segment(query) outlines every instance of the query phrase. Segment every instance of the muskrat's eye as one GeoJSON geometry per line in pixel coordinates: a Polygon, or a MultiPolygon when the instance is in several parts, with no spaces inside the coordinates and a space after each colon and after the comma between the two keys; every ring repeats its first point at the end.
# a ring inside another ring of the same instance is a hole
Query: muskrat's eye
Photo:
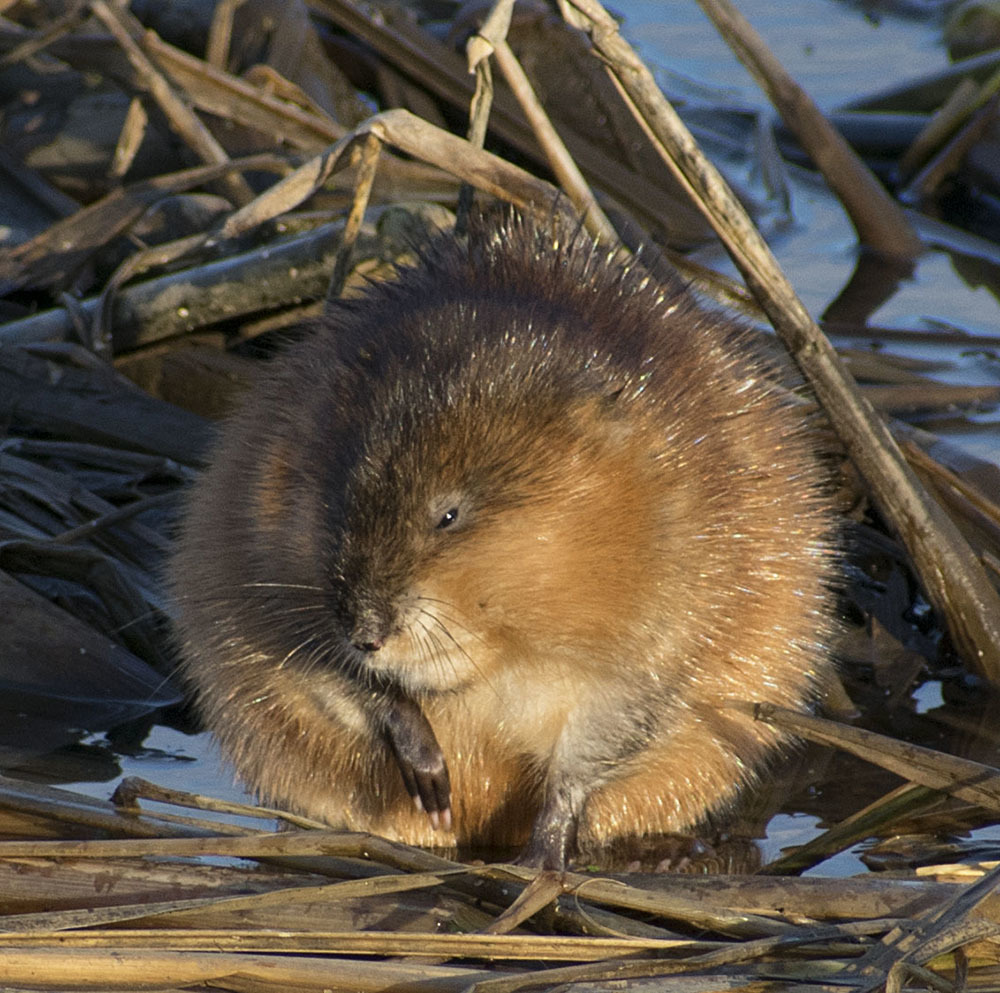
{"type": "Polygon", "coordinates": [[[459,515],[459,510],[456,506],[446,511],[441,517],[436,526],[436,529],[441,530],[448,528],[457,522],[459,515]]]}

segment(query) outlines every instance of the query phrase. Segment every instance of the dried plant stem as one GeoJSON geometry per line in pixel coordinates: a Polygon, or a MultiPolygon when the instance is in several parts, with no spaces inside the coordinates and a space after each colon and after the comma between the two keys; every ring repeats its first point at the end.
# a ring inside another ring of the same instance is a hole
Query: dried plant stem
{"type": "Polygon", "coordinates": [[[148,951],[162,949],[190,951],[324,953],[342,955],[388,955],[412,957],[442,956],[451,958],[524,959],[591,961],[633,955],[639,952],[672,952],[698,946],[691,940],[620,937],[539,936],[524,934],[429,934],[418,932],[376,930],[334,932],[319,930],[279,933],[261,929],[231,930],[162,928],[128,929],[0,934],[0,949],[15,947],[104,948],[126,948],[148,951]]]}
{"type": "MultiPolygon", "coordinates": [[[[899,991],[898,977],[892,982],[893,974],[901,964],[924,963],[936,955],[943,954],[968,942],[995,935],[998,927],[996,921],[977,921],[969,918],[970,913],[995,892],[1000,876],[1000,867],[996,867],[972,885],[958,888],[950,898],[920,914],[910,927],[892,929],[877,945],[860,960],[847,966],[844,971],[847,975],[884,976],[888,969],[890,982],[885,983],[884,988],[899,991]]],[[[883,986],[882,981],[868,985],[867,989],[873,990],[883,986]]]]}
{"type": "Polygon", "coordinates": [[[922,250],[921,242],[901,209],[808,95],[787,72],[759,35],[729,0],[698,0],[699,4],[736,54],[764,90],[846,209],[862,244],[885,255],[908,259],[915,258],[922,250]]]}
{"type": "Polygon", "coordinates": [[[130,776],[123,779],[113,793],[111,800],[117,807],[141,810],[138,800],[145,799],[200,810],[228,813],[244,817],[281,820],[292,826],[315,829],[325,829],[326,824],[282,810],[248,803],[225,801],[215,797],[164,787],[139,777],[130,776]]]}
{"type": "Polygon", "coordinates": [[[621,37],[614,21],[596,0],[564,0],[582,14],[596,51],[606,62],[651,135],[662,158],[698,202],[790,352],[819,397],[847,449],[871,485],[874,497],[905,543],[932,602],[945,619],[958,648],[974,668],[1000,685],[1000,599],[963,537],[946,513],[930,498],[900,452],[886,426],[859,393],[857,386],[781,271],[770,250],[718,172],[704,156],[640,59],[621,37]]]}
{"type": "MultiPolygon", "coordinates": [[[[219,163],[229,160],[226,152],[183,100],[176,93],[135,41],[123,21],[126,13],[112,8],[103,0],[93,0],[91,8],[95,16],[106,26],[123,50],[142,83],[157,102],[172,126],[204,162],[219,163]]],[[[226,174],[220,180],[227,194],[239,204],[245,203],[253,198],[253,193],[243,178],[236,174],[226,174]]]]}
{"type": "Polygon", "coordinates": [[[906,783],[841,821],[808,842],[793,848],[758,871],[759,876],[797,875],[862,840],[877,834],[888,825],[941,804],[943,798],[940,791],[911,783],[906,783]]]}
{"type": "MultiPolygon", "coordinates": [[[[501,39],[505,37],[512,16],[513,0],[496,0],[478,34],[472,34],[466,45],[469,70],[475,77],[475,88],[470,101],[469,124],[466,134],[467,140],[478,149],[484,148],[495,92],[489,55],[491,50],[489,42],[484,37],[496,36],[501,39]]],[[[462,236],[467,232],[474,199],[474,188],[466,181],[460,191],[456,213],[455,236],[462,236]]]]}
{"type": "Polygon", "coordinates": [[[121,129],[112,160],[110,171],[111,176],[120,180],[130,169],[146,135],[149,121],[143,102],[139,97],[133,97],[121,129]]]}
{"type": "Polygon", "coordinates": [[[0,259],[0,287],[5,293],[29,284],[34,288],[53,287],[64,281],[97,250],[92,246],[105,244],[125,232],[152,206],[167,196],[216,179],[228,170],[256,169],[286,173],[292,169],[287,161],[271,154],[264,154],[162,175],[114,190],[87,206],[75,210],[33,238],[5,252],[0,259]]]}
{"type": "MultiPolygon", "coordinates": [[[[473,89],[465,60],[402,17],[383,18],[354,0],[310,0],[310,7],[328,17],[343,30],[373,46],[381,56],[433,93],[456,106],[465,106],[473,89]]],[[[664,185],[623,164],[621,157],[604,148],[583,129],[563,130],[563,137],[575,159],[593,183],[604,190],[613,190],[618,201],[639,220],[676,232],[682,242],[700,241],[704,235],[702,222],[696,211],[675,197],[672,184],[664,185]]],[[[490,116],[491,132],[530,158],[537,156],[537,139],[510,94],[504,89],[496,93],[490,116]]]]}
{"type": "Polygon", "coordinates": [[[159,36],[150,33],[144,37],[144,51],[193,105],[203,111],[264,131],[277,143],[283,142],[310,152],[343,136],[347,129],[323,112],[304,108],[254,85],[245,78],[234,76],[163,41],[159,36]]]}
{"type": "MultiPolygon", "coordinates": [[[[80,314],[90,326],[113,327],[113,352],[117,353],[240,316],[269,312],[297,301],[321,299],[328,286],[339,238],[337,225],[326,225],[278,244],[219,259],[134,284],[108,295],[89,298],[79,302],[80,314]],[[113,300],[112,317],[99,317],[98,309],[113,300]],[[177,300],[182,293],[185,304],[179,308],[177,300]]],[[[6,323],[0,333],[0,342],[9,343],[67,339],[73,330],[71,316],[63,306],[6,323]]],[[[206,241],[202,234],[142,252],[140,262],[176,257],[206,241]]],[[[115,277],[135,274],[126,260],[115,277]]]]}
{"type": "Polygon", "coordinates": [[[936,111],[899,160],[897,166],[901,176],[910,177],[928,160],[934,149],[938,148],[974,110],[978,105],[980,89],[971,79],[963,78],[955,88],[945,103],[936,111]]]}
{"type": "Polygon", "coordinates": [[[552,903],[562,894],[563,888],[562,872],[542,871],[524,889],[513,903],[484,930],[485,934],[507,934],[519,927],[529,918],[542,909],[552,903]]]}
{"type": "Polygon", "coordinates": [[[356,832],[325,830],[207,837],[137,838],[88,841],[0,841],[0,858],[21,857],[88,857],[99,858],[158,855],[173,856],[196,856],[210,854],[249,858],[312,856],[345,856],[370,858],[420,871],[449,870],[462,868],[457,864],[427,852],[372,835],[356,832]]]}
{"type": "Polygon", "coordinates": [[[940,184],[955,171],[966,154],[994,123],[1000,104],[1000,98],[994,97],[990,102],[976,112],[924,166],[914,176],[901,195],[912,200],[922,200],[933,196],[940,184]]]}
{"type": "Polygon", "coordinates": [[[513,0],[496,0],[491,12],[477,33],[470,38],[467,47],[470,68],[478,72],[489,64],[489,56],[493,56],[526,118],[553,173],[584,221],[585,226],[595,238],[611,245],[619,242],[617,233],[601,209],[583,175],[548,116],[529,79],[506,40],[513,9],[513,0]]]}
{"type": "Polygon", "coordinates": [[[206,49],[206,61],[215,68],[224,71],[228,59],[233,27],[233,20],[236,11],[246,0],[219,0],[212,17],[206,49]]]}
{"type": "Polygon", "coordinates": [[[985,493],[978,487],[968,482],[951,469],[939,462],[918,445],[906,427],[895,424],[895,434],[907,458],[914,467],[932,481],[940,491],[947,491],[960,498],[970,511],[965,516],[978,515],[983,522],[1000,534],[1000,494],[992,495],[985,493]]]}
{"type": "Polygon", "coordinates": [[[807,739],[838,747],[921,785],[946,792],[990,811],[1000,811],[1000,770],[969,760],[959,758],[921,746],[915,745],[862,729],[768,704],[758,704],[757,711],[759,719],[783,728],[807,739]]]}
{"type": "Polygon", "coordinates": [[[327,297],[332,300],[341,294],[353,259],[353,253],[369,202],[377,170],[381,149],[381,143],[376,136],[369,134],[361,145],[359,166],[351,208],[344,229],[338,254],[327,297]]]}
{"type": "MultiPolygon", "coordinates": [[[[663,977],[696,971],[718,970],[772,954],[783,947],[846,938],[852,931],[854,935],[885,929],[885,923],[866,922],[848,927],[820,926],[811,928],[794,936],[771,937],[727,945],[682,959],[661,960],[649,959],[621,960],[559,967],[523,974],[511,979],[499,978],[478,984],[474,993],[513,993],[517,990],[538,986],[548,989],[563,988],[559,985],[583,982],[602,983],[632,979],[663,977]]],[[[662,984],[654,989],[681,989],[684,987],[662,984]]],[[[717,980],[702,989],[719,989],[717,980]]]]}
{"type": "Polygon", "coordinates": [[[507,972],[401,962],[380,962],[376,973],[369,960],[332,959],[328,956],[280,956],[246,953],[116,949],[47,949],[12,948],[4,950],[3,973],[6,986],[39,989],[92,989],[111,990],[166,989],[204,984],[232,989],[279,990],[311,990],[343,993],[360,991],[433,989],[442,993],[460,993],[478,980],[511,974],[507,972]]]}
{"type": "Polygon", "coordinates": [[[904,202],[931,195],[939,182],[955,165],[995,118],[996,106],[995,98],[1000,89],[1000,70],[996,70],[983,84],[978,85],[968,77],[963,77],[900,159],[898,165],[899,174],[909,180],[899,195],[904,202]],[[991,109],[984,109],[992,100],[994,105],[991,109]]]}
{"type": "Polygon", "coordinates": [[[533,128],[548,162],[559,183],[583,218],[585,226],[594,237],[609,244],[617,244],[617,233],[600,207],[590,188],[538,99],[522,67],[505,40],[501,40],[494,48],[494,56],[510,87],[533,128]]]}
{"type": "Polygon", "coordinates": [[[357,147],[371,136],[410,155],[447,170],[462,180],[523,209],[541,208],[551,211],[559,207],[559,193],[554,187],[498,157],[403,110],[392,110],[371,117],[343,138],[268,189],[248,205],[230,216],[217,234],[215,240],[234,237],[279,214],[291,209],[309,197],[335,173],[353,162],[351,156],[357,154],[357,147]]]}
{"type": "MultiPolygon", "coordinates": [[[[78,0],[62,15],[53,19],[44,30],[38,32],[0,57],[0,69],[27,60],[44,49],[54,40],[69,34],[85,20],[87,13],[87,3],[83,0],[78,0]]],[[[6,9],[0,5],[0,10],[6,9]]]]}

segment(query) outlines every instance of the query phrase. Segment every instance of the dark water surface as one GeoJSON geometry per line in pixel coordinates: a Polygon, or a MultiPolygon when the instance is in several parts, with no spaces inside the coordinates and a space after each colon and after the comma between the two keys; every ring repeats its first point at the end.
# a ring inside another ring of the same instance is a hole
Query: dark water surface
{"type": "MultiPolygon", "coordinates": [[[[857,4],[836,0],[739,0],[737,7],[767,43],[780,62],[824,111],[830,112],[870,93],[946,68],[948,60],[936,23],[922,18],[908,18],[884,12],[873,18],[865,17],[864,8],[885,8],[889,4],[857,4]]],[[[624,14],[626,34],[654,70],[665,87],[673,92],[686,81],[692,96],[702,92],[718,103],[732,102],[768,110],[769,103],[693,0],[622,0],[612,6],[624,14]]]]}

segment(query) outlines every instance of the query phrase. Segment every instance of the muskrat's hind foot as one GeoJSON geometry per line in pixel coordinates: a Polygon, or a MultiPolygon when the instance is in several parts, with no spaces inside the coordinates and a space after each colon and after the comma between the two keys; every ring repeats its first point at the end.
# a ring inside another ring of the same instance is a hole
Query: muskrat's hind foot
{"type": "Polygon", "coordinates": [[[385,715],[385,732],[388,743],[400,769],[405,787],[418,809],[426,811],[434,829],[451,827],[450,794],[450,780],[445,758],[430,724],[417,703],[405,696],[397,695],[390,703],[385,715]]]}
{"type": "Polygon", "coordinates": [[[528,844],[515,861],[515,864],[548,870],[565,871],[568,857],[576,852],[578,823],[584,797],[575,797],[576,791],[568,789],[555,789],[550,792],[534,823],[528,844]]]}

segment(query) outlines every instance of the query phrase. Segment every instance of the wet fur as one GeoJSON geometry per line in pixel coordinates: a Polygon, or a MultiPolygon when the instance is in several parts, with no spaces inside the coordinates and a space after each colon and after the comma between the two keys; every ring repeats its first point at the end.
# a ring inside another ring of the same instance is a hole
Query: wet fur
{"type": "Polygon", "coordinates": [[[782,400],[734,320],[699,308],[684,287],[655,285],[570,233],[544,231],[514,219],[474,235],[468,247],[444,240],[394,284],[374,286],[362,300],[334,304],[306,340],[275,362],[245,406],[224,428],[212,466],[195,489],[170,575],[185,665],[207,722],[243,779],[266,799],[329,822],[424,845],[449,841],[415,810],[378,728],[387,682],[421,705],[449,765],[456,839],[465,844],[523,845],[545,800],[561,790],[579,806],[582,842],[687,829],[730,801],[783,739],[751,717],[746,700],[803,707],[829,670],[829,591],[832,522],[811,437],[798,411],[782,400]],[[379,652],[357,651],[358,638],[384,641],[379,652]],[[443,531],[437,523],[454,507],[459,521],[443,531]]]}

